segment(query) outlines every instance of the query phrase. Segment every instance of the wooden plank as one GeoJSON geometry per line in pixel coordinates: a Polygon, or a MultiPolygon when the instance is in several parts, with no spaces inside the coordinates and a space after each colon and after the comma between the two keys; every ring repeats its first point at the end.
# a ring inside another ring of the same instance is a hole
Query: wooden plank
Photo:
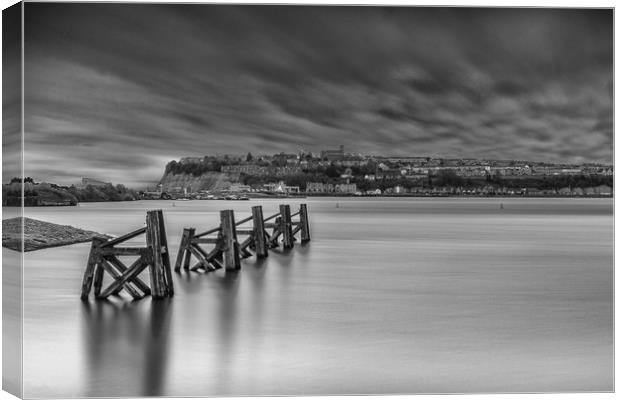
{"type": "Polygon", "coordinates": [[[122,275],[120,278],[113,283],[101,293],[100,297],[103,298],[107,297],[114,292],[126,282],[131,279],[140,274],[148,265],[145,261],[143,256],[134,262],[122,275]]]}
{"type": "Polygon", "coordinates": [[[195,235],[193,236],[197,238],[199,237],[206,236],[206,235],[211,234],[217,232],[221,230],[221,227],[218,227],[211,229],[195,235]]]}
{"type": "Polygon", "coordinates": [[[115,247],[101,248],[101,256],[114,255],[118,256],[129,255],[136,255],[141,256],[145,250],[143,249],[145,248],[115,247]]]}
{"type": "MultiPolygon", "coordinates": [[[[111,275],[114,280],[116,281],[120,279],[122,275],[118,273],[114,267],[106,260],[102,258],[100,264],[106,272],[111,275]]],[[[134,299],[139,299],[145,296],[132,286],[130,280],[129,280],[119,287],[127,290],[134,299]]]]}
{"type": "Polygon", "coordinates": [[[241,220],[235,223],[237,224],[234,225],[238,226],[250,221],[254,218],[253,217],[251,214],[250,216],[241,220]]]}
{"type": "Polygon", "coordinates": [[[214,257],[214,258],[210,260],[210,263],[214,266],[214,270],[218,269],[222,269],[223,267],[223,266],[218,259],[214,257]]]}
{"type": "Polygon", "coordinates": [[[180,271],[183,260],[185,254],[188,250],[187,249],[189,242],[189,236],[190,228],[184,228],[176,259],[175,264],[175,271],[180,271]]]}
{"type": "Polygon", "coordinates": [[[252,206],[253,226],[253,237],[254,249],[258,258],[263,258],[268,256],[267,241],[268,236],[265,231],[265,228],[263,219],[262,206],[252,206]]]}
{"type": "Polygon", "coordinates": [[[218,239],[216,238],[194,238],[192,241],[192,243],[201,244],[213,244],[218,243],[218,239]]]}
{"type": "Polygon", "coordinates": [[[210,262],[218,256],[222,251],[221,252],[221,247],[218,245],[210,252],[205,257],[208,262],[210,262]]]}
{"type": "Polygon", "coordinates": [[[243,234],[244,235],[252,235],[254,233],[254,229],[237,229],[236,231],[237,235],[243,234]]]}
{"type": "Polygon", "coordinates": [[[272,237],[265,229],[263,232],[263,233],[268,242],[271,241],[272,237]]]}
{"type": "Polygon", "coordinates": [[[193,247],[198,251],[205,257],[208,255],[208,252],[199,245],[197,244],[192,244],[193,247]]]}
{"type": "Polygon", "coordinates": [[[253,255],[247,248],[250,244],[252,244],[254,240],[253,236],[250,236],[239,245],[240,256],[244,258],[245,258],[249,257],[253,255]]]}
{"type": "Polygon", "coordinates": [[[102,267],[102,263],[103,259],[99,257],[99,260],[96,265],[95,267],[94,282],[93,280],[94,289],[94,293],[95,297],[98,297],[100,293],[102,288],[103,278],[104,269],[102,267]]]}
{"type": "Polygon", "coordinates": [[[191,254],[190,247],[192,243],[192,241],[194,237],[195,232],[195,228],[190,228],[189,230],[189,234],[185,253],[185,257],[183,263],[183,268],[188,271],[191,258],[191,254]]]}
{"type": "Polygon", "coordinates": [[[133,238],[143,233],[145,233],[146,229],[146,227],[144,227],[114,239],[107,241],[104,245],[103,243],[102,247],[110,247],[125,241],[133,238]]]}
{"type": "Polygon", "coordinates": [[[277,245],[279,237],[282,233],[281,228],[281,219],[279,218],[277,219],[278,223],[277,226],[275,226],[270,238],[270,242],[272,245],[275,244],[277,248],[277,245]]]}
{"type": "Polygon", "coordinates": [[[239,245],[240,250],[244,250],[246,248],[251,244],[254,238],[251,236],[247,238],[239,245]]]}
{"type": "Polygon", "coordinates": [[[280,213],[277,213],[273,215],[264,219],[264,222],[266,222],[279,216],[280,216],[280,213]]]}
{"type": "Polygon", "coordinates": [[[305,204],[301,204],[299,213],[300,217],[301,239],[301,243],[306,242],[311,240],[308,216],[307,205],[305,204]]]}
{"type": "Polygon", "coordinates": [[[193,245],[194,249],[200,252],[206,261],[206,265],[205,268],[210,271],[217,269],[215,267],[211,265],[212,258],[213,258],[218,254],[219,250],[219,245],[216,245],[212,251],[208,252],[198,245],[193,245]],[[210,254],[215,254],[211,257],[210,254]]]}
{"type": "Polygon", "coordinates": [[[221,252],[217,245],[210,253],[206,253],[203,249],[196,245],[192,245],[190,249],[193,253],[195,252],[200,255],[196,257],[200,259],[194,266],[191,270],[195,271],[198,269],[203,268],[207,271],[213,271],[218,268],[222,268],[220,264],[214,265],[215,257],[221,252]]]}
{"type": "MultiPolygon", "coordinates": [[[[122,274],[127,271],[128,267],[123,264],[116,256],[110,255],[111,256],[106,256],[106,260],[111,264],[116,267],[117,270],[122,274]]],[[[130,280],[134,285],[146,295],[150,295],[151,291],[149,286],[137,276],[136,276],[130,280]]]]}
{"type": "Polygon", "coordinates": [[[223,245],[224,265],[227,270],[235,270],[240,268],[240,258],[235,226],[234,215],[234,210],[222,210],[220,213],[220,218],[222,230],[223,245]]]}
{"type": "Polygon", "coordinates": [[[190,246],[189,251],[198,259],[198,263],[202,264],[206,269],[208,267],[208,263],[206,259],[202,254],[202,253],[195,248],[195,246],[190,246]]]}
{"type": "Polygon", "coordinates": [[[205,269],[204,265],[199,261],[190,268],[191,269],[189,270],[194,272],[200,269],[205,269]]]}

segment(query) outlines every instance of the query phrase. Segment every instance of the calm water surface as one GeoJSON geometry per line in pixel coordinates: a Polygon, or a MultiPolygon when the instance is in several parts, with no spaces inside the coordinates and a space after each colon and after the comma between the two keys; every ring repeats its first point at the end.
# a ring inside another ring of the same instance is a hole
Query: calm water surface
{"type": "MultiPolygon", "coordinates": [[[[271,253],[266,260],[244,259],[240,273],[175,274],[175,298],[163,301],[118,299],[82,303],[78,296],[90,244],[81,244],[26,253],[24,304],[24,384],[26,397],[271,395],[551,391],[609,391],[613,389],[613,313],[613,220],[611,199],[310,199],[285,201],[295,206],[302,201],[309,205],[312,241],[285,253],[271,253]]],[[[238,219],[248,215],[252,205],[262,204],[266,216],[276,212],[280,199],[247,202],[201,201],[171,202],[93,203],[72,207],[26,209],[28,217],[119,235],[144,225],[146,209],[162,208],[174,261],[183,227],[194,226],[200,230],[217,226],[220,209],[233,208],[238,219]]],[[[13,211],[5,208],[5,219],[13,211]]]]}

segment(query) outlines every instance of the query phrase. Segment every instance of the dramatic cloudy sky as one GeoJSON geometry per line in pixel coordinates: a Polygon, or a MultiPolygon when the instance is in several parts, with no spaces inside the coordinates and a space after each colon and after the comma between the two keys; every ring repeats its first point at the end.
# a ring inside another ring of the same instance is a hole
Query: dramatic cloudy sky
{"type": "Polygon", "coordinates": [[[218,153],[230,154],[292,152],[300,148],[315,151],[344,144],[347,151],[392,155],[416,155],[612,163],[612,78],[612,12],[608,10],[489,9],[263,6],[71,4],[26,3],[25,36],[26,174],[40,180],[73,183],[83,175],[136,186],[159,180],[167,160],[218,153]]]}

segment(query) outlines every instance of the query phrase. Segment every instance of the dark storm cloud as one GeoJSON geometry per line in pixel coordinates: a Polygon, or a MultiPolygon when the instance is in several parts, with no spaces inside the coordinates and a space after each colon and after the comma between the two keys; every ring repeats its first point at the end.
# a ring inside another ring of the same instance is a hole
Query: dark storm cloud
{"type": "Polygon", "coordinates": [[[71,4],[26,3],[26,150],[30,160],[26,173],[49,181],[62,177],[70,181],[88,175],[133,185],[158,179],[168,159],[217,153],[271,153],[305,148],[313,151],[342,144],[350,151],[378,154],[612,162],[612,13],[608,10],[490,9],[262,6],[71,4]]]}
{"type": "Polygon", "coordinates": [[[3,181],[8,181],[13,177],[21,177],[21,98],[20,94],[21,84],[21,69],[20,65],[21,51],[21,4],[16,4],[2,11],[2,60],[3,65],[2,94],[2,137],[3,181]]]}

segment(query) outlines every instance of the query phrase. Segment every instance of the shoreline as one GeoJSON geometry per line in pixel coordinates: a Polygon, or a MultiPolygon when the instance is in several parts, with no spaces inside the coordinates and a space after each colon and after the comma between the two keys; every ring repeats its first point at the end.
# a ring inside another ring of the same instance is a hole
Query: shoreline
{"type": "MultiPolygon", "coordinates": [[[[524,199],[533,198],[566,199],[614,199],[614,195],[602,195],[598,194],[586,195],[507,195],[500,194],[496,195],[477,195],[473,194],[467,195],[439,194],[389,194],[373,195],[369,194],[361,195],[336,193],[332,194],[323,193],[319,194],[312,194],[310,193],[303,196],[294,196],[274,195],[276,196],[245,194],[250,200],[263,199],[294,199],[317,198],[415,198],[460,198],[469,199],[473,198],[498,199],[524,199]]],[[[227,201],[238,202],[244,200],[200,199],[158,199],[147,198],[128,201],[112,201],[82,202],[77,205],[57,205],[54,207],[77,207],[81,204],[96,203],[121,203],[139,201],[227,201]]],[[[29,206],[24,206],[24,208],[48,208],[53,206],[47,205],[29,206]]],[[[5,206],[2,208],[21,208],[21,206],[5,206]]]]}

